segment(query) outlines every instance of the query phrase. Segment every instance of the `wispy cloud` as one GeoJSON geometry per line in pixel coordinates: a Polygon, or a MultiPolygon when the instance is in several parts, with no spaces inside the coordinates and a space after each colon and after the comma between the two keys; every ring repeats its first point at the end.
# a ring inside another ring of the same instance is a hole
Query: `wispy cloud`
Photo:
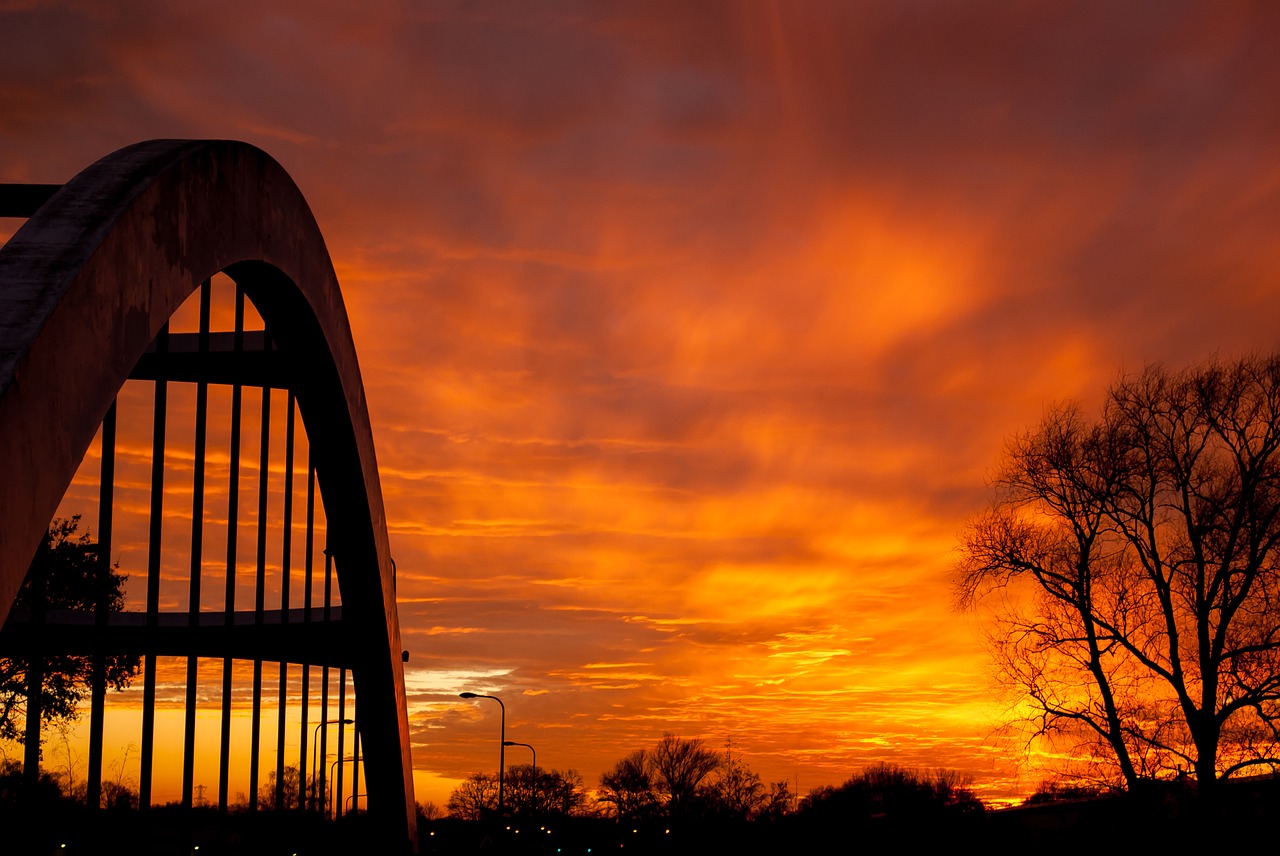
{"type": "MultiPolygon", "coordinates": [[[[456,698],[468,686],[505,695],[514,735],[544,730],[538,754],[593,779],[619,757],[669,731],[732,741],[765,776],[829,784],[871,760],[964,768],[993,794],[1018,788],[1016,749],[993,738],[980,632],[949,607],[955,533],[986,498],[985,477],[1006,435],[1037,419],[1047,401],[1096,397],[1117,369],[1276,345],[1280,209],[1273,9],[1242,4],[1172,4],[1157,17],[1117,4],[899,6],[833,3],[377,5],[241,4],[233,9],[138,1],[102,9],[31,2],[0,7],[0,180],[59,181],[116,146],[151,136],[242,137],[269,150],[292,172],[316,211],[345,287],[378,443],[407,646],[417,765],[438,786],[490,765],[492,710],[456,698]]],[[[143,507],[146,472],[122,464],[122,500],[143,507]]]]}

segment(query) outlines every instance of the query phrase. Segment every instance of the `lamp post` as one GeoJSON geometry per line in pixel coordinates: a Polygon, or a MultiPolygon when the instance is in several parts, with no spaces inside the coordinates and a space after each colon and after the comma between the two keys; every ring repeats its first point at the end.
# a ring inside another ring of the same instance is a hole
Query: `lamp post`
{"type": "Polygon", "coordinates": [[[536,756],[536,750],[531,744],[513,741],[504,741],[504,746],[522,746],[530,749],[532,754],[533,761],[532,766],[531,787],[530,791],[533,804],[533,809],[536,814],[538,807],[538,786],[536,756]]]}
{"type": "Polygon", "coordinates": [[[318,745],[318,733],[321,728],[327,725],[340,723],[344,725],[354,724],[354,720],[349,718],[325,720],[318,724],[313,731],[313,753],[312,776],[311,788],[313,808],[318,805],[318,798],[315,792],[317,784],[316,775],[316,766],[318,745]]]}
{"type": "Polygon", "coordinates": [[[498,696],[481,694],[470,692],[461,692],[458,697],[465,699],[487,698],[498,702],[501,710],[501,732],[498,800],[498,813],[500,817],[503,813],[504,774],[505,762],[505,706],[498,696]]]}
{"type": "MultiPolygon", "coordinates": [[[[345,758],[338,758],[331,764],[329,769],[331,781],[334,776],[334,770],[339,764],[346,763],[358,763],[360,757],[352,755],[345,758]]],[[[335,815],[332,792],[330,792],[328,802],[326,806],[326,817],[340,817],[343,809],[343,805],[339,804],[335,815]]]]}

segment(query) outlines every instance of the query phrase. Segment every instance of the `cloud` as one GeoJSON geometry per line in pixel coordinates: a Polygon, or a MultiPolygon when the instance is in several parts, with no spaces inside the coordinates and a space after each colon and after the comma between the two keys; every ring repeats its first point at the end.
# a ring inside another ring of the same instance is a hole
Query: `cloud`
{"type": "MultiPolygon", "coordinates": [[[[1280,302],[1275,94],[1280,68],[1268,39],[1276,12],[1247,4],[1165,4],[1159,12],[1111,4],[872,5],[833,3],[416,4],[241,4],[231,10],[138,1],[102,9],[30,2],[0,8],[0,179],[58,182],[111,149],[146,136],[240,137],[272,151],[303,188],[328,239],[353,324],[377,441],[411,669],[415,763],[436,786],[492,764],[492,707],[455,698],[465,682],[510,698],[512,727],[588,779],[667,730],[733,741],[768,779],[801,775],[801,788],[838,781],[871,760],[964,768],[991,794],[1017,790],[1017,752],[993,739],[979,630],[949,610],[955,535],[987,498],[985,479],[1007,435],[1037,420],[1048,402],[1076,397],[1089,409],[1119,369],[1273,346],[1280,302]]],[[[128,527],[147,505],[146,422],[122,426],[120,560],[134,567],[145,557],[144,530],[128,527]]],[[[181,550],[165,602],[183,603],[181,550]]],[[[146,391],[128,390],[127,401],[145,412],[146,391]]]]}

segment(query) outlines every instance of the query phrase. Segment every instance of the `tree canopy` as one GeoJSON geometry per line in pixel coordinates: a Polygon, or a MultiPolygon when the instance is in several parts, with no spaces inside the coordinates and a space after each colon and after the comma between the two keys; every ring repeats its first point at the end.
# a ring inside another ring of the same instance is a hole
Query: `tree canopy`
{"type": "Polygon", "coordinates": [[[995,480],[996,498],[964,533],[956,594],[964,606],[995,600],[993,649],[1000,676],[1023,697],[1030,734],[1068,743],[1081,772],[1131,788],[1153,779],[1193,773],[1203,795],[1220,779],[1246,769],[1280,764],[1280,390],[1280,355],[1211,361],[1174,373],[1155,366],[1135,376],[1122,376],[1109,390],[1099,417],[1089,420],[1075,403],[1052,407],[1039,425],[1009,441],[995,480]]]}
{"type": "MultiPolygon", "coordinates": [[[[80,515],[53,521],[39,547],[12,607],[10,621],[26,619],[37,623],[50,610],[93,611],[98,604],[110,611],[121,611],[124,601],[123,587],[127,578],[117,567],[109,565],[87,533],[76,538],[80,515]]],[[[27,738],[26,715],[34,685],[39,684],[38,706],[43,725],[76,718],[80,702],[91,687],[93,656],[61,654],[0,658],[0,738],[24,743],[27,738]]],[[[137,655],[109,654],[102,657],[105,684],[118,690],[126,687],[141,667],[137,655]]]]}
{"type": "Polygon", "coordinates": [[[840,785],[815,788],[800,802],[799,813],[812,818],[854,822],[883,817],[899,820],[915,820],[954,815],[980,814],[985,808],[969,788],[969,780],[952,771],[944,770],[924,772],[886,763],[879,763],[869,766],[840,785]]]}
{"type": "Polygon", "coordinates": [[[628,820],[644,818],[654,813],[659,805],[648,760],[648,754],[643,750],[636,750],[617,762],[612,770],[602,774],[597,798],[601,802],[610,806],[618,818],[628,820]]]}
{"type": "MultiPolygon", "coordinates": [[[[585,809],[587,801],[581,776],[574,770],[563,771],[539,767],[535,770],[532,765],[514,765],[506,769],[504,780],[504,812],[513,817],[571,816],[581,814],[585,809]]],[[[477,820],[497,810],[498,780],[496,774],[478,773],[471,775],[452,791],[447,804],[447,811],[451,817],[467,820],[477,820]]]]}
{"type": "Polygon", "coordinates": [[[618,761],[611,770],[602,775],[596,798],[621,820],[635,821],[658,817],[673,819],[704,817],[744,820],[779,816],[791,808],[792,794],[786,781],[765,785],[757,774],[727,746],[723,755],[705,746],[701,739],[686,739],[667,734],[652,749],[635,751],[618,761]]]}
{"type": "Polygon", "coordinates": [[[668,814],[674,817],[689,813],[704,781],[721,765],[720,755],[704,745],[700,739],[683,739],[667,733],[647,754],[651,777],[661,801],[666,807],[668,814]]]}

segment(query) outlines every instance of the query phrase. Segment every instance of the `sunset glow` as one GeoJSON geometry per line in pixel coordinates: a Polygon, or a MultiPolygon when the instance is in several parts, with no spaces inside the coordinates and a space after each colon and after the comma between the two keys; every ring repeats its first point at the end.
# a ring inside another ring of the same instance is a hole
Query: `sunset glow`
{"type": "MultiPolygon", "coordinates": [[[[986,800],[1026,795],[1043,775],[1019,740],[996,729],[1010,700],[989,681],[981,616],[955,612],[951,585],[958,532],[991,497],[986,478],[1008,435],[1036,421],[1048,403],[1076,397],[1091,411],[1118,371],[1275,349],[1280,306],[1279,62],[1272,41],[1280,7],[1245,4],[720,2],[678,3],[459,3],[87,4],[0,0],[0,182],[61,182],[115,148],[152,137],[241,138],[273,154],[306,194],[334,257],[361,360],[396,562],[418,800],[443,804],[459,779],[497,766],[496,707],[457,698],[462,689],[503,697],[509,739],[536,745],[539,765],[580,770],[589,788],[613,762],[669,732],[732,746],[767,780],[789,779],[801,794],[879,761],[966,772],[986,800]]],[[[118,502],[147,507],[149,386],[132,382],[123,393],[143,415],[135,436],[121,423],[118,502]]],[[[210,431],[208,541],[225,540],[227,441],[223,424],[210,431]]],[[[105,767],[136,737],[128,702],[113,698],[105,767]]],[[[120,569],[145,578],[145,537],[119,525],[120,569]]],[[[191,478],[179,462],[165,494],[189,515],[191,478]]],[[[185,605],[184,547],[175,547],[168,601],[185,605]]],[[[178,798],[177,774],[157,772],[156,801],[178,798]]],[[[97,500],[72,488],[63,513],[90,512],[97,500]]],[[[160,716],[161,738],[180,746],[181,718],[160,716]]],[[[210,586],[203,608],[222,609],[222,589],[210,586]]],[[[211,409],[226,408],[227,390],[211,387],[211,409]]],[[[220,695],[220,663],[209,673],[207,693],[220,695]]]]}

